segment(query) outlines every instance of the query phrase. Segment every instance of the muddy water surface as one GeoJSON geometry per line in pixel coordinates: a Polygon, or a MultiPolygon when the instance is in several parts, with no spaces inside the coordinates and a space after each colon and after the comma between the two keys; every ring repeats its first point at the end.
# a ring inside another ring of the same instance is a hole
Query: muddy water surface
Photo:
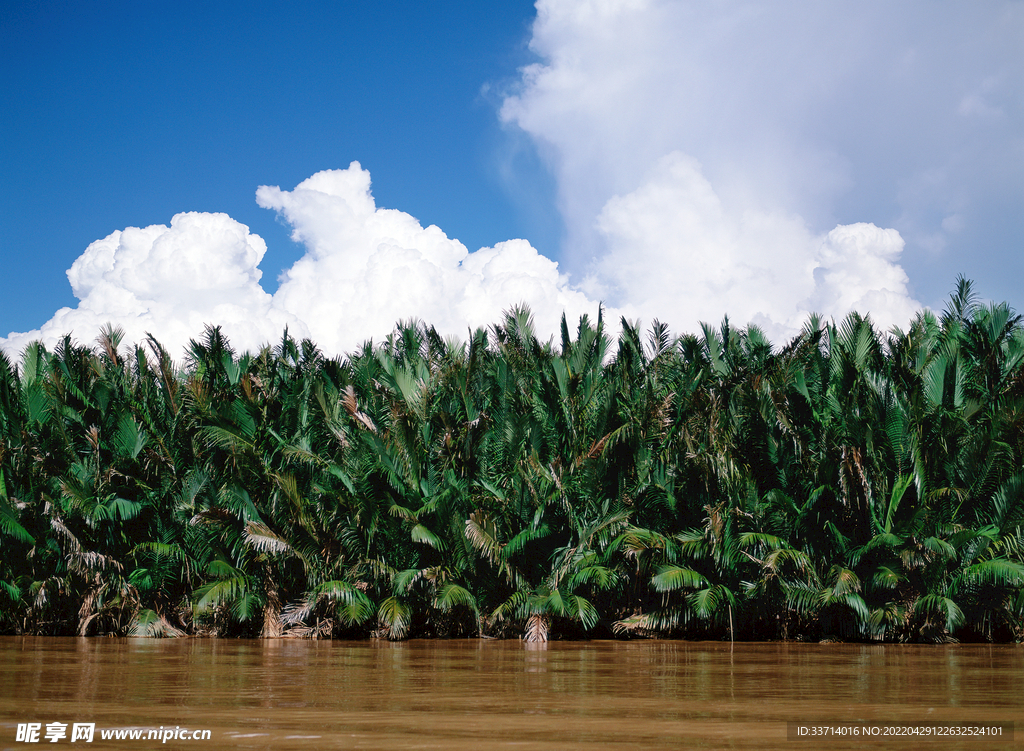
{"type": "Polygon", "coordinates": [[[837,749],[849,748],[950,749],[1024,748],[1024,646],[892,646],[698,643],[669,641],[556,643],[538,646],[499,641],[330,642],[326,641],[144,640],[0,637],[0,749],[63,748],[408,749],[622,749],[626,748],[837,749]],[[1018,732],[994,740],[836,737],[796,740],[787,733],[789,721],[816,726],[842,722],[908,724],[967,722],[997,725],[1016,721],[1018,732]],[[210,729],[211,741],[103,741],[101,728],[163,728],[210,729]],[[96,723],[94,742],[47,741],[41,734],[50,723],[96,723]],[[17,742],[18,723],[40,722],[40,745],[17,742]]]}

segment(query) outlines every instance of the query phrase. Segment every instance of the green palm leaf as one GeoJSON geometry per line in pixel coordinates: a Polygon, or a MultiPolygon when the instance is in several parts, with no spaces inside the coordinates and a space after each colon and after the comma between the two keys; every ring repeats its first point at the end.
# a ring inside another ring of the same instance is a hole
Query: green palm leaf
{"type": "Polygon", "coordinates": [[[412,619],[412,607],[393,595],[381,602],[377,613],[379,622],[386,633],[388,638],[392,640],[401,640],[406,636],[411,625],[412,619]]]}
{"type": "Polygon", "coordinates": [[[932,623],[941,624],[946,632],[951,633],[964,623],[965,617],[961,609],[952,599],[936,594],[927,594],[918,599],[913,608],[914,614],[925,619],[926,623],[932,623]]]}
{"type": "Polygon", "coordinates": [[[651,580],[652,585],[657,592],[671,592],[683,589],[703,587],[707,585],[707,579],[701,574],[691,569],[678,566],[671,566],[667,565],[659,567],[658,572],[651,580]]]}
{"type": "Polygon", "coordinates": [[[436,594],[433,605],[444,612],[448,612],[458,606],[465,606],[477,614],[478,610],[476,599],[468,590],[461,586],[453,583],[448,583],[441,587],[436,594]]]}
{"type": "Polygon", "coordinates": [[[335,611],[339,619],[347,626],[363,624],[374,616],[376,609],[373,603],[365,593],[349,582],[333,580],[324,583],[315,588],[311,593],[314,600],[335,603],[335,611]]]}
{"type": "Polygon", "coordinates": [[[443,540],[432,532],[422,524],[416,524],[411,530],[410,535],[413,542],[422,543],[427,545],[437,550],[443,550],[445,546],[443,540]]]}

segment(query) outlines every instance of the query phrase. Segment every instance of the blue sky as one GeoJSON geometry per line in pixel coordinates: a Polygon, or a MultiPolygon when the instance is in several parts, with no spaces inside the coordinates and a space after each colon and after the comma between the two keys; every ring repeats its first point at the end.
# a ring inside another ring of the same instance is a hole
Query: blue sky
{"type": "Polygon", "coordinates": [[[397,318],[419,315],[454,335],[487,322],[516,301],[531,304],[543,332],[604,302],[614,316],[668,321],[679,332],[722,317],[759,324],[777,339],[795,332],[810,310],[838,317],[853,309],[869,312],[879,325],[904,324],[920,305],[941,306],[958,273],[976,279],[981,294],[1024,308],[1017,282],[1024,268],[1024,6],[1011,0],[964,4],[733,0],[713,4],[683,0],[546,0],[523,2],[102,3],[97,5],[10,1],[0,24],[0,181],[0,255],[5,283],[0,320],[0,345],[15,353],[34,337],[52,343],[63,330],[89,342],[102,322],[116,322],[136,341],[148,330],[178,348],[207,323],[220,323],[241,346],[256,347],[285,325],[336,352],[385,333],[397,318]]]}
{"type": "Polygon", "coordinates": [[[0,121],[0,173],[5,195],[0,208],[0,252],[7,281],[0,319],[2,333],[38,328],[59,306],[76,304],[64,272],[91,242],[123,227],[165,224],[180,211],[226,212],[268,240],[263,283],[273,292],[279,272],[302,254],[288,239],[288,229],[254,202],[255,189],[262,184],[293,186],[320,169],[343,168],[356,159],[372,172],[378,204],[404,209],[427,224],[436,224],[474,249],[513,237],[529,237],[536,246],[557,253],[559,222],[547,176],[530,147],[504,135],[495,113],[499,100],[482,89],[514,79],[518,67],[533,59],[527,48],[533,3],[513,0],[491,4],[470,1],[254,3],[136,2],[73,3],[13,0],[5,4],[0,32],[0,97],[8,104],[0,121]],[[530,191],[509,191],[510,171],[529,184],[530,191]]]}

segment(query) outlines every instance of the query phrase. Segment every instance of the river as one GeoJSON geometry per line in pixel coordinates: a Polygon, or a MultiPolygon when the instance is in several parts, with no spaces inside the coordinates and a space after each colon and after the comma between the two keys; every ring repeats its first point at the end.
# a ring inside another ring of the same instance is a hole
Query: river
{"type": "Polygon", "coordinates": [[[338,641],[1,637],[0,652],[0,749],[26,749],[30,723],[38,723],[37,737],[46,747],[260,749],[443,749],[452,751],[658,748],[799,749],[891,748],[966,749],[1024,748],[1024,647],[1017,645],[865,645],[651,641],[555,642],[537,646],[516,641],[338,641]],[[926,738],[920,732],[964,732],[938,729],[944,723],[998,726],[997,736],[926,738]],[[101,731],[159,729],[169,740],[103,740],[101,731]],[[94,725],[94,740],[71,742],[74,723],[94,725]],[[180,738],[196,730],[209,730],[209,740],[180,738]],[[894,737],[885,732],[918,733],[894,737]]]}

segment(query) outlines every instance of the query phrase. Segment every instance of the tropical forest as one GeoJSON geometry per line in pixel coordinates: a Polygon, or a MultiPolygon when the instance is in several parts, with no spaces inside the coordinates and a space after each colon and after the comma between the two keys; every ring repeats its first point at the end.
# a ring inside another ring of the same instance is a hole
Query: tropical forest
{"type": "Polygon", "coordinates": [[[529,310],[521,306],[463,339],[441,336],[425,321],[402,321],[387,338],[339,358],[288,335],[255,353],[238,353],[220,329],[210,326],[177,361],[154,337],[128,347],[123,331],[110,327],[84,345],[68,335],[50,349],[36,342],[15,359],[0,354],[0,634],[382,639],[434,638],[791,640],[887,642],[1020,641],[1024,634],[1024,321],[1009,305],[983,302],[962,278],[941,313],[923,309],[905,329],[879,330],[866,315],[830,321],[813,315],[791,341],[773,344],[756,326],[702,325],[698,333],[678,336],[657,320],[646,329],[625,320],[610,330],[603,316],[562,322],[560,336],[539,338],[529,310]]]}

